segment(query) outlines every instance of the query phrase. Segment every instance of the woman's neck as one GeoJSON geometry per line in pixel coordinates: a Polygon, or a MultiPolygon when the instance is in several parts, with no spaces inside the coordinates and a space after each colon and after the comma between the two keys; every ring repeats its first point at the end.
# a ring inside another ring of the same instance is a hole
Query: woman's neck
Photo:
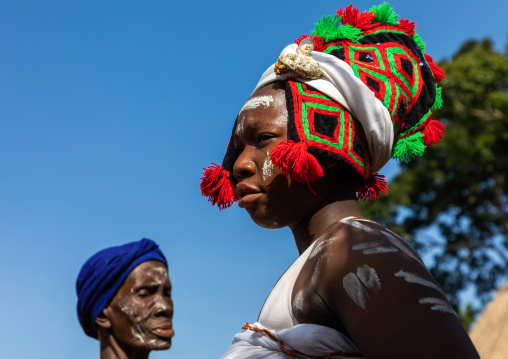
{"type": "Polygon", "coordinates": [[[341,194],[329,197],[303,220],[291,228],[299,253],[301,254],[318,238],[325,234],[330,226],[338,222],[342,219],[351,216],[362,217],[362,213],[357,201],[351,198],[346,198],[341,194]]]}
{"type": "Polygon", "coordinates": [[[102,333],[99,334],[100,348],[100,359],[148,359],[149,355],[149,351],[143,350],[137,350],[131,347],[126,348],[126,346],[117,341],[114,335],[109,334],[105,335],[102,333]]]}

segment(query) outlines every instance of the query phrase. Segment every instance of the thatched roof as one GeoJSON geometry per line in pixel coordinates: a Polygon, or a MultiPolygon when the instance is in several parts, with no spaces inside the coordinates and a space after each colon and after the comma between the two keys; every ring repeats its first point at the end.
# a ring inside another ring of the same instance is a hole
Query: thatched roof
{"type": "Polygon", "coordinates": [[[471,338],[477,349],[482,359],[508,359],[508,283],[505,283],[497,292],[493,300],[489,303],[479,319],[470,333],[471,338]]]}

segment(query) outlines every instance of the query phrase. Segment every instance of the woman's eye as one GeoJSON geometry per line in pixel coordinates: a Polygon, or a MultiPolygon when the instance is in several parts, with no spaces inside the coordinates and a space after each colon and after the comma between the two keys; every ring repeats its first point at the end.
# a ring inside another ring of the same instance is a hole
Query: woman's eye
{"type": "Polygon", "coordinates": [[[139,297],[145,297],[149,295],[150,295],[150,293],[148,289],[140,289],[137,294],[138,294],[139,297]]]}
{"type": "Polygon", "coordinates": [[[274,137],[274,135],[269,133],[262,133],[257,136],[257,140],[258,144],[259,144],[274,137]]]}

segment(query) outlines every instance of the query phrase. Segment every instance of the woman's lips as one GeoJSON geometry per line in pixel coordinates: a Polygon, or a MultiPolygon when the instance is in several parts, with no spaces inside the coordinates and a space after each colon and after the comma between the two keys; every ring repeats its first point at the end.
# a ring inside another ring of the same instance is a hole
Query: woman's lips
{"type": "Polygon", "coordinates": [[[255,193],[248,193],[242,196],[240,200],[238,201],[238,205],[240,208],[244,208],[253,203],[263,194],[261,192],[257,192],[255,193]]]}
{"type": "Polygon", "coordinates": [[[157,328],[153,330],[153,333],[160,337],[167,338],[172,338],[174,335],[174,330],[171,328],[157,328]]]}
{"type": "Polygon", "coordinates": [[[238,205],[240,208],[244,208],[255,202],[263,193],[256,186],[243,182],[241,182],[236,185],[236,191],[239,198],[238,205]]]}

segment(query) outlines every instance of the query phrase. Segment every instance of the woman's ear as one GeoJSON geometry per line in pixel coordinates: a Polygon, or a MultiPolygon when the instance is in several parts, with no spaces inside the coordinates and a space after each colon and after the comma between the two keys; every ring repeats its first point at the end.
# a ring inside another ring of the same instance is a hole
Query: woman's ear
{"type": "Polygon", "coordinates": [[[108,316],[109,311],[109,307],[110,306],[106,307],[96,319],[95,321],[97,325],[103,328],[108,329],[111,327],[111,322],[108,316]]]}

